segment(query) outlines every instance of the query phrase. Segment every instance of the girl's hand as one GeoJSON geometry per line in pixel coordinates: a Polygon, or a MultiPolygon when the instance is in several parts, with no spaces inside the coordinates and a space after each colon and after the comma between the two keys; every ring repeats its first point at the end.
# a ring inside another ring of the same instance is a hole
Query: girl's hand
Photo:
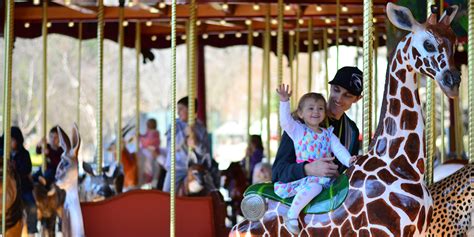
{"type": "Polygon", "coordinates": [[[289,89],[289,85],[282,84],[277,87],[276,91],[280,98],[280,101],[284,102],[288,101],[292,93],[293,92],[289,89]]]}
{"type": "Polygon", "coordinates": [[[349,164],[352,165],[353,165],[356,160],[357,160],[357,156],[352,156],[350,159],[350,160],[349,164]]]}

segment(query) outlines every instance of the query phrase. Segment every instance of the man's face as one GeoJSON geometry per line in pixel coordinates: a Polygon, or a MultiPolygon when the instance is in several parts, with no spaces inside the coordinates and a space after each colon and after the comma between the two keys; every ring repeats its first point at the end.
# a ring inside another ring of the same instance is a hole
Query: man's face
{"type": "Polygon", "coordinates": [[[331,85],[330,93],[328,103],[328,111],[329,111],[334,115],[338,115],[343,113],[348,110],[349,110],[353,103],[356,103],[361,97],[362,96],[357,96],[352,94],[348,92],[348,90],[340,86],[336,85],[331,85]]]}
{"type": "Polygon", "coordinates": [[[177,111],[179,119],[185,122],[187,122],[188,118],[188,110],[187,106],[180,104],[178,104],[177,107],[177,111]]]}
{"type": "Polygon", "coordinates": [[[51,137],[49,137],[51,144],[57,147],[59,146],[59,138],[58,133],[52,132],[54,133],[50,133],[49,136],[51,137]]]}

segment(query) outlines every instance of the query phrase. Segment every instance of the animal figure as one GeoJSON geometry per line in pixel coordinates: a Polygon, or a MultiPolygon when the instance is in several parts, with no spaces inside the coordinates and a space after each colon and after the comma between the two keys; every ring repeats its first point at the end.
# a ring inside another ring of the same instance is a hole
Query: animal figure
{"type": "Polygon", "coordinates": [[[434,201],[433,206],[433,222],[429,227],[427,232],[428,236],[473,236],[467,234],[468,230],[472,225],[472,221],[474,209],[474,190],[473,186],[474,182],[474,164],[468,164],[453,174],[430,186],[429,190],[432,195],[434,201]]]}
{"type": "Polygon", "coordinates": [[[41,231],[41,235],[46,237],[54,237],[56,232],[55,227],[57,217],[61,215],[63,211],[64,204],[66,196],[66,192],[53,183],[48,188],[46,180],[42,177],[39,177],[39,182],[34,185],[33,193],[35,200],[37,208],[38,216],[38,220],[40,220],[42,228],[41,231]]]}
{"type": "Polygon", "coordinates": [[[56,175],[56,185],[66,192],[66,196],[61,216],[62,218],[62,233],[64,237],[85,237],[84,229],[78,193],[78,153],[81,141],[79,132],[75,123],[72,132],[72,142],[63,130],[58,126],[58,133],[60,141],[60,144],[64,151],[61,157],[61,160],[57,168],[56,175]]]}
{"type": "Polygon", "coordinates": [[[433,182],[435,183],[447,177],[456,172],[468,164],[468,160],[455,159],[451,159],[442,164],[436,165],[436,160],[435,162],[435,166],[433,170],[433,182]]]}
{"type": "Polygon", "coordinates": [[[100,201],[113,196],[117,194],[122,193],[124,180],[124,176],[117,165],[113,164],[102,168],[102,174],[97,174],[89,163],[83,162],[83,168],[86,174],[85,177],[80,184],[79,191],[80,201],[100,201]]]}
{"type": "MultiPolygon", "coordinates": [[[[9,161],[7,165],[8,173],[6,179],[6,208],[5,206],[6,214],[5,216],[6,220],[6,237],[14,237],[21,236],[21,232],[23,227],[23,213],[22,209],[23,209],[20,193],[19,195],[18,190],[20,190],[19,183],[19,178],[14,167],[9,161]]],[[[1,150],[0,161],[0,172],[3,173],[3,154],[3,150],[1,150]]],[[[4,194],[3,193],[3,176],[0,176],[0,195],[4,194]]],[[[3,146],[3,139],[0,139],[0,146],[3,146]]],[[[0,201],[0,207],[2,209],[2,204],[0,201]]],[[[1,215],[1,209],[0,210],[1,215]]]]}
{"type": "MultiPolygon", "coordinates": [[[[455,36],[449,25],[457,11],[457,7],[448,8],[438,23],[435,13],[429,16],[425,24],[418,23],[407,8],[388,3],[386,12],[391,22],[399,28],[410,32],[399,43],[389,60],[386,77],[385,89],[379,123],[368,154],[359,157],[355,164],[346,171],[349,181],[349,191],[343,204],[329,213],[301,215],[299,220],[302,227],[301,236],[424,236],[431,222],[433,200],[424,182],[425,143],[423,118],[415,74],[419,73],[435,79],[444,93],[451,97],[457,96],[459,92],[460,74],[454,67],[453,59],[455,36]]],[[[288,235],[283,219],[289,207],[278,202],[267,200],[268,209],[259,221],[252,222],[245,220],[232,228],[230,236],[251,235],[264,235],[271,236],[288,235]]]]}
{"type": "Polygon", "coordinates": [[[239,162],[232,162],[228,168],[221,173],[221,175],[224,179],[223,187],[229,191],[229,196],[231,200],[228,203],[232,210],[229,217],[233,225],[237,224],[237,215],[242,215],[240,208],[240,204],[244,196],[244,192],[249,185],[249,182],[245,171],[239,162]]]}
{"type": "Polygon", "coordinates": [[[178,196],[208,196],[212,191],[216,191],[217,189],[215,185],[211,174],[205,166],[201,164],[191,164],[187,172],[187,175],[183,182],[176,188],[178,196]]]}

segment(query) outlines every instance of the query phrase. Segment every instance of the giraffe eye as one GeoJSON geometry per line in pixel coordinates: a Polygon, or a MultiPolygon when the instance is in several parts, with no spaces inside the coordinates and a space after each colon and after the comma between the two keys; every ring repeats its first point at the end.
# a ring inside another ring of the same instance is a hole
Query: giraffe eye
{"type": "Polygon", "coordinates": [[[423,45],[426,51],[431,52],[435,52],[436,50],[435,46],[429,41],[427,40],[425,41],[424,41],[423,45]]]}

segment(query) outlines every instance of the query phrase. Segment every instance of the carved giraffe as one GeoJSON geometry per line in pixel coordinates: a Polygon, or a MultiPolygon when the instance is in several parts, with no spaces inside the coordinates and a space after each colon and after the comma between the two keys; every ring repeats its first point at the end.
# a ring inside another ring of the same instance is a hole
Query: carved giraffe
{"type": "MultiPolygon", "coordinates": [[[[387,14],[391,22],[397,27],[411,32],[400,42],[390,58],[387,72],[382,110],[377,131],[368,154],[360,157],[346,173],[349,178],[349,193],[342,206],[329,213],[300,215],[300,222],[302,229],[300,236],[424,236],[431,220],[432,212],[432,198],[424,183],[424,167],[425,156],[424,122],[416,82],[415,73],[421,73],[436,80],[447,96],[457,96],[460,80],[459,73],[454,69],[453,50],[454,34],[449,25],[457,11],[457,7],[449,8],[438,23],[435,15],[431,15],[425,24],[418,23],[407,8],[387,3],[387,14]]],[[[290,207],[267,199],[268,209],[264,216],[257,222],[244,221],[232,228],[231,236],[238,236],[242,234],[276,236],[289,234],[283,222],[283,217],[290,207]]]]}
{"type": "Polygon", "coordinates": [[[63,148],[64,152],[62,156],[56,172],[56,185],[60,188],[67,192],[61,216],[62,220],[62,232],[65,237],[84,237],[84,230],[82,216],[78,194],[78,153],[81,142],[79,132],[75,123],[72,132],[72,144],[65,132],[58,126],[58,133],[61,147],[63,148]]]}

